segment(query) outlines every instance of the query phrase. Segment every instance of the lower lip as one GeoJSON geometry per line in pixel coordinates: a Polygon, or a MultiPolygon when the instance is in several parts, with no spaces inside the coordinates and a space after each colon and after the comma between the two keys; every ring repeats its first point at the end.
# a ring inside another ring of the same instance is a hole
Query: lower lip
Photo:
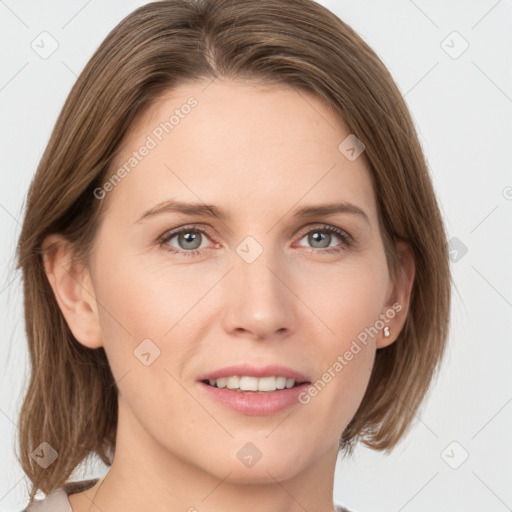
{"type": "Polygon", "coordinates": [[[267,392],[255,392],[251,391],[245,392],[232,390],[227,388],[217,388],[204,383],[205,382],[198,382],[202,389],[211,397],[217,401],[234,410],[243,414],[253,416],[265,416],[275,414],[284,410],[298,403],[299,394],[307,388],[310,384],[304,383],[292,388],[267,392]]]}

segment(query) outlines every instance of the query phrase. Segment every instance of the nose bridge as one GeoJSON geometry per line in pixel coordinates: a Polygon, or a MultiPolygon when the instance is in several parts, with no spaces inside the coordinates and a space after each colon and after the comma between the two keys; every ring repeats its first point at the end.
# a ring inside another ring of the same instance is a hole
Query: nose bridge
{"type": "Polygon", "coordinates": [[[236,261],[234,270],[238,280],[246,286],[241,288],[245,290],[246,294],[250,294],[253,301],[262,299],[266,305],[274,301],[282,303],[286,300],[283,296],[283,285],[276,276],[278,269],[282,269],[282,256],[272,245],[272,237],[267,237],[263,243],[257,240],[253,237],[249,236],[240,243],[236,250],[238,262],[236,261]]]}
{"type": "Polygon", "coordinates": [[[259,337],[265,337],[283,329],[289,329],[293,321],[292,314],[293,307],[290,301],[293,296],[282,281],[286,279],[283,269],[283,258],[279,251],[271,246],[272,237],[267,237],[263,244],[251,236],[247,236],[237,247],[234,255],[234,267],[231,276],[231,283],[228,287],[227,293],[231,295],[227,301],[229,308],[228,318],[231,328],[241,328],[248,331],[259,337]]]}

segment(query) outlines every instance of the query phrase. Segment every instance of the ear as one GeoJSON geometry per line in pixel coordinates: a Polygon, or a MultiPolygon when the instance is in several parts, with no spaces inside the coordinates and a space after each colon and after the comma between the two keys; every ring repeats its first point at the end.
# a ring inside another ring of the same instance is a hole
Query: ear
{"type": "Polygon", "coordinates": [[[60,309],[72,333],[78,342],[89,348],[94,349],[103,345],[96,299],[89,271],[84,265],[74,261],[72,246],[62,235],[53,234],[46,237],[42,245],[44,269],[60,309]]]}
{"type": "Polygon", "coordinates": [[[384,328],[379,334],[376,344],[376,348],[383,348],[392,344],[398,337],[405,323],[410,306],[411,292],[415,276],[415,263],[413,251],[409,245],[403,241],[398,241],[396,246],[399,260],[398,273],[395,283],[390,278],[390,284],[388,288],[388,297],[380,318],[384,319],[385,326],[389,327],[389,337],[384,336],[384,328]]]}

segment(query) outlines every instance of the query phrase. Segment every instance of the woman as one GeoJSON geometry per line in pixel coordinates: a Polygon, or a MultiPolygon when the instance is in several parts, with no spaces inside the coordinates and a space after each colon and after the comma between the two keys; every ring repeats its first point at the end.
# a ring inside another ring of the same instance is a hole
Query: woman
{"type": "Polygon", "coordinates": [[[339,18],[311,0],[165,0],[145,5],[126,17],[105,39],[79,77],[64,106],[30,188],[17,254],[24,281],[26,328],[32,367],[31,380],[20,415],[20,463],[33,484],[27,510],[115,511],[158,510],[344,511],[331,500],[337,454],[349,455],[358,441],[376,450],[391,450],[406,433],[441,361],[449,328],[450,278],[444,226],[412,119],[388,71],[372,50],[339,18]],[[67,481],[76,466],[95,453],[111,468],[102,479],[67,481]],[[42,503],[34,498],[38,488],[48,495],[42,503]]]}

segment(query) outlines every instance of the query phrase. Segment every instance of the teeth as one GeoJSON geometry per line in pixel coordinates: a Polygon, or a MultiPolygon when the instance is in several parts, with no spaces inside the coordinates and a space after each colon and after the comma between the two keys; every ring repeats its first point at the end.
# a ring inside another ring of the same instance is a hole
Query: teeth
{"type": "Polygon", "coordinates": [[[295,384],[295,380],[293,379],[280,376],[276,377],[267,377],[259,378],[247,376],[231,376],[215,379],[209,379],[209,384],[216,387],[244,391],[272,391],[292,388],[295,384]]]}
{"type": "Polygon", "coordinates": [[[279,389],[283,389],[286,387],[286,383],[287,379],[284,377],[276,377],[276,388],[279,389]]]}
{"type": "Polygon", "coordinates": [[[240,378],[236,376],[234,377],[226,378],[226,387],[229,389],[235,389],[239,388],[240,380],[240,378]]]}

